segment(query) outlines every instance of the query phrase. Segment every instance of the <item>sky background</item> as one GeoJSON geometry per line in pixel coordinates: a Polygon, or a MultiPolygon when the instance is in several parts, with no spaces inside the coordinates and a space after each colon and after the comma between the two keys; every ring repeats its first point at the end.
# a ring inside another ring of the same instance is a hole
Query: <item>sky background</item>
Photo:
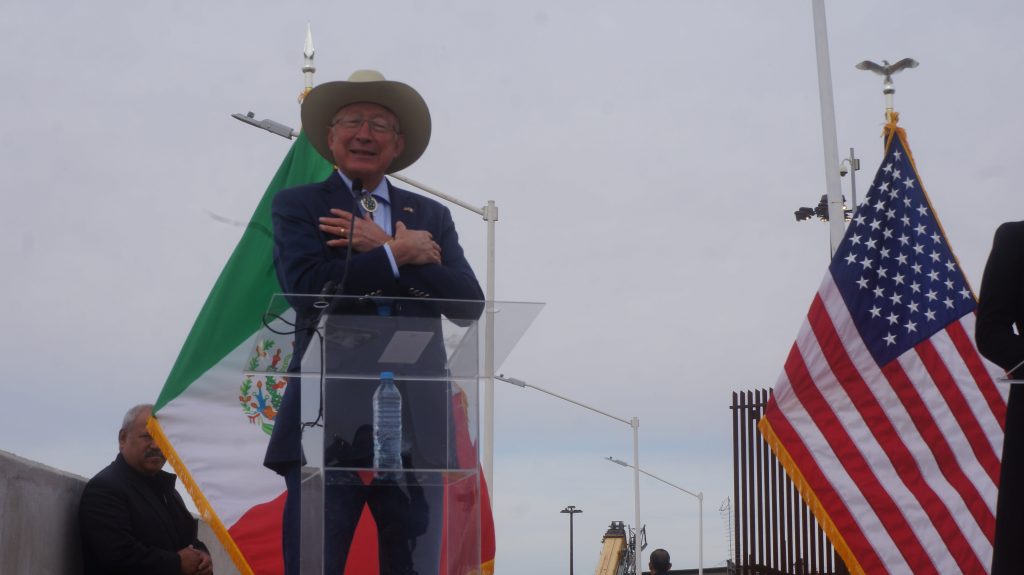
{"type": "MultiPolygon", "coordinates": [[[[822,222],[795,222],[795,208],[816,205],[826,185],[810,1],[563,1],[212,2],[0,1],[0,107],[5,118],[0,153],[4,208],[0,212],[3,312],[0,449],[89,477],[113,459],[120,418],[131,404],[155,400],[203,302],[243,230],[223,220],[247,221],[290,144],[287,140],[239,123],[229,114],[249,112],[297,127],[305,23],[313,27],[318,82],[345,78],[356,68],[374,68],[419,90],[430,106],[435,127],[429,149],[405,174],[477,205],[498,203],[496,299],[546,302],[543,312],[500,371],[622,417],[639,417],[641,468],[704,496],[705,567],[723,564],[728,555],[727,527],[718,508],[732,494],[731,392],[773,386],[828,263],[828,229],[822,222]]],[[[926,190],[972,286],[977,291],[994,229],[1001,221],[1024,219],[1024,198],[1015,182],[1021,156],[1024,7],[1019,2],[912,1],[829,2],[827,15],[840,157],[854,147],[862,163],[857,196],[862,199],[882,157],[882,78],[853,68],[861,60],[916,58],[921,66],[897,75],[895,101],[926,190]]],[[[498,383],[496,398],[495,517],[498,537],[497,574],[558,573],[568,569],[567,504],[583,509],[575,518],[575,569],[592,574],[610,521],[634,522],[632,473],[603,459],[633,457],[630,427],[539,393],[498,383]]],[[[644,477],[640,507],[651,547],[667,547],[677,568],[697,567],[697,499],[644,477]]],[[[484,278],[486,227],[477,215],[452,207],[463,245],[480,278],[484,278]]]]}

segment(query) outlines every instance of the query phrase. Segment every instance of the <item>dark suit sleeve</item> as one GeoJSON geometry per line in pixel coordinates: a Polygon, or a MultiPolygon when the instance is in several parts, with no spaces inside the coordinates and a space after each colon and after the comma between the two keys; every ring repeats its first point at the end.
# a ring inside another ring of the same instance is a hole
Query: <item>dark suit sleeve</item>
{"type": "MultiPolygon", "coordinates": [[[[321,198],[326,192],[320,188],[307,186],[282,191],[276,196],[272,205],[272,215],[275,243],[275,264],[285,293],[298,294],[318,294],[328,281],[340,282],[344,273],[345,265],[344,250],[326,246],[327,239],[319,230],[319,217],[329,215],[329,207],[321,198]]],[[[353,254],[346,281],[346,293],[364,295],[395,283],[387,255],[382,246],[361,254],[353,254]]]]}
{"type": "Polygon", "coordinates": [[[79,520],[83,542],[101,565],[116,566],[119,572],[142,573],[157,575],[177,575],[180,571],[180,559],[176,552],[154,547],[143,543],[133,535],[129,502],[121,488],[107,480],[94,480],[86,486],[80,501],[79,520]]]}
{"type": "MultiPolygon", "coordinates": [[[[442,206],[436,205],[436,213],[433,218],[434,222],[427,222],[426,229],[430,230],[441,249],[442,264],[412,265],[403,266],[400,270],[399,284],[409,296],[413,296],[463,300],[483,300],[483,294],[479,284],[463,252],[450,211],[442,206]]],[[[406,223],[407,227],[414,229],[415,222],[406,223]]]]}
{"type": "MultiPolygon", "coordinates": [[[[976,331],[976,341],[980,351],[984,356],[1009,371],[1024,360],[1024,338],[1014,332],[1014,324],[1020,329],[1024,320],[1024,222],[1002,224],[996,232],[991,253],[986,265],[980,290],[976,331]]],[[[1024,368],[1018,368],[1011,376],[1018,378],[1024,377],[1024,368]]]]}
{"type": "MultiPolygon", "coordinates": [[[[377,295],[407,297],[427,297],[449,299],[483,299],[482,291],[465,257],[449,210],[435,202],[420,201],[414,216],[403,215],[400,219],[411,229],[430,231],[442,250],[442,264],[406,265],[399,269],[400,278],[395,278],[384,246],[362,253],[352,254],[347,277],[345,293],[349,295],[377,295]]],[[[275,263],[283,289],[290,294],[318,294],[328,281],[340,282],[345,272],[345,250],[326,246],[327,238],[319,231],[318,218],[329,214],[330,206],[323,200],[328,196],[325,189],[313,186],[283,190],[275,198],[272,209],[275,241],[275,263]]],[[[343,209],[352,210],[352,205],[344,205],[343,209]]]]}

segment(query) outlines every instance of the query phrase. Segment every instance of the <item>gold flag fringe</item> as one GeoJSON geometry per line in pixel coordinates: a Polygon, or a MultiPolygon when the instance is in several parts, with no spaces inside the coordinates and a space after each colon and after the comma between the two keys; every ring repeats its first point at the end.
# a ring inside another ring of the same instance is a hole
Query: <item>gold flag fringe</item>
{"type": "Polygon", "coordinates": [[[768,444],[820,525],[831,543],[846,565],[851,574],[863,575],[865,572],[818,498],[775,433],[767,419],[763,416],[757,425],[762,436],[768,444]]]}
{"type": "Polygon", "coordinates": [[[254,573],[225,527],[200,489],[164,433],[156,417],[151,417],[147,424],[147,429],[173,468],[198,509],[201,517],[210,527],[234,563],[239,572],[244,575],[254,575],[254,573]]]}

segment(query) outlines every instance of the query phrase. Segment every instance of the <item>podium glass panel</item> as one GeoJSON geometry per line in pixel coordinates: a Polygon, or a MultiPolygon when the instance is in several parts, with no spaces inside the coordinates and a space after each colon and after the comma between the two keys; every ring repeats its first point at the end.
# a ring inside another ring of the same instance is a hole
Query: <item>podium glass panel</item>
{"type": "MultiPolygon", "coordinates": [[[[302,573],[342,575],[347,562],[379,566],[380,574],[470,574],[480,570],[480,482],[478,452],[478,385],[482,345],[481,320],[494,322],[496,367],[507,355],[540,310],[541,304],[494,303],[407,298],[296,296],[277,296],[270,305],[263,332],[257,335],[252,358],[259,358],[261,342],[294,332],[296,344],[293,353],[303,359],[290,367],[286,394],[301,388],[302,446],[300,552],[302,573]],[[289,307],[298,312],[274,313],[289,307]]],[[[253,377],[281,377],[280,371],[246,372],[253,377]]],[[[249,361],[250,369],[266,363],[249,361]]]]}

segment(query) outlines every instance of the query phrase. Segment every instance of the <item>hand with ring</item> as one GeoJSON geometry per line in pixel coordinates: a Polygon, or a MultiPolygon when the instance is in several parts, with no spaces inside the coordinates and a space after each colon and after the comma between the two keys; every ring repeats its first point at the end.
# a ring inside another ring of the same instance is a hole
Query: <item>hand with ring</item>
{"type": "Polygon", "coordinates": [[[326,242],[328,246],[346,248],[351,240],[353,251],[359,253],[366,252],[382,245],[392,238],[367,214],[355,220],[355,225],[352,229],[348,229],[352,221],[352,213],[341,209],[330,209],[331,216],[319,217],[319,227],[324,233],[335,237],[326,242]]]}

